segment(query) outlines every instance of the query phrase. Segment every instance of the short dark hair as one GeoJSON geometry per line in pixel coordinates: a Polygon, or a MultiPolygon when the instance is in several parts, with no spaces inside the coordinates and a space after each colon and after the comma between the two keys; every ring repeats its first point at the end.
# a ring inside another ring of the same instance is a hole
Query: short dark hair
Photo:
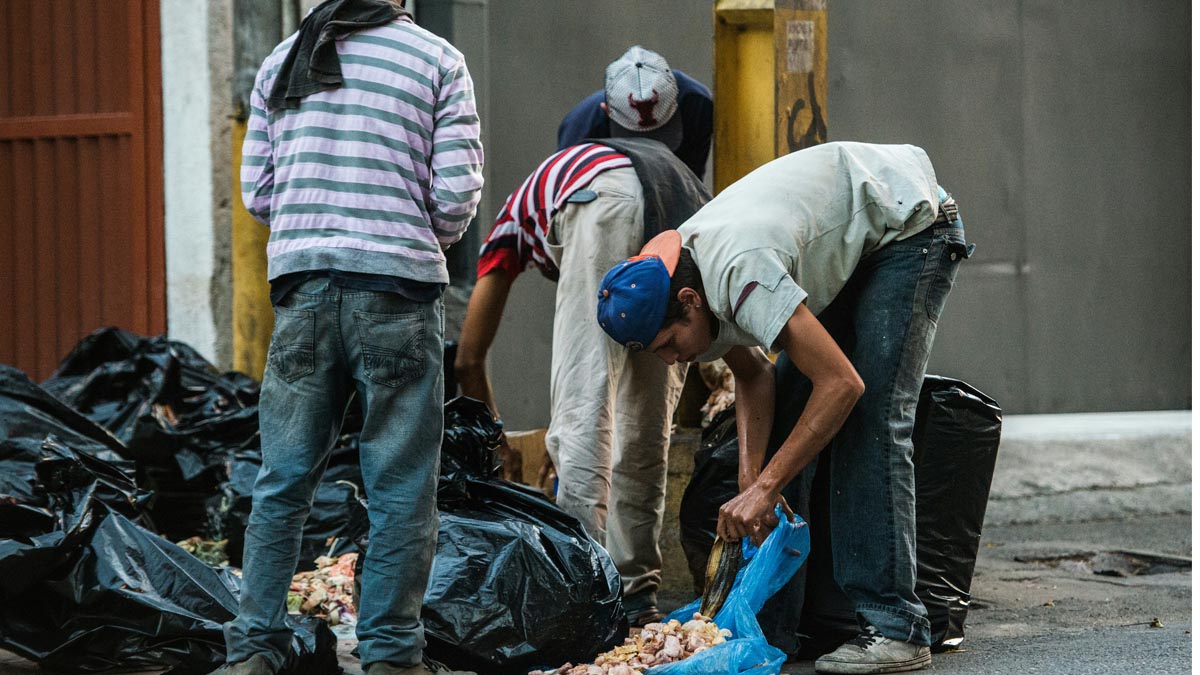
{"type": "Polygon", "coordinates": [[[684,306],[678,298],[679,291],[685,288],[693,288],[703,299],[705,296],[701,274],[698,266],[687,248],[681,248],[679,259],[670,282],[668,302],[660,330],[667,328],[681,319],[684,313],[684,306]]]}

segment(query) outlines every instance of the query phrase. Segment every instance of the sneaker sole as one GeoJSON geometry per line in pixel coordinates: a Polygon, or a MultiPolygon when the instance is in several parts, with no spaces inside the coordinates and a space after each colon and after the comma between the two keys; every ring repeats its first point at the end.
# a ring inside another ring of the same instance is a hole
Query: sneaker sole
{"type": "Polygon", "coordinates": [[[931,665],[932,658],[930,652],[906,661],[883,664],[875,663],[858,663],[834,661],[822,663],[818,660],[815,664],[815,672],[824,673],[846,675],[871,675],[914,671],[923,669],[931,665]]]}

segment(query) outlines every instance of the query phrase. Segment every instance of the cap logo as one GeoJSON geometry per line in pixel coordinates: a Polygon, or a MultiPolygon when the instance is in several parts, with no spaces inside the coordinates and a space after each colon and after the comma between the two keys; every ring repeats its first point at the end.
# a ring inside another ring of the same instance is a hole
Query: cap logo
{"type": "Polygon", "coordinates": [[[652,90],[652,98],[642,101],[635,101],[631,92],[628,96],[628,101],[631,107],[638,112],[640,118],[638,124],[642,127],[652,127],[658,124],[653,115],[655,106],[659,103],[659,96],[657,90],[652,90]]]}

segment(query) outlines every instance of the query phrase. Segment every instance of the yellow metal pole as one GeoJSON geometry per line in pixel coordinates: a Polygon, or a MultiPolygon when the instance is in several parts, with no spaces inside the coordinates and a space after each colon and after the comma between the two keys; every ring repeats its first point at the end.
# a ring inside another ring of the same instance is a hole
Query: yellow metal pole
{"type": "Polygon", "coordinates": [[[261,380],[266,364],[266,357],[273,326],[273,313],[269,298],[269,286],[266,275],[266,247],[269,229],[254,219],[245,208],[241,199],[240,180],[241,147],[248,127],[244,120],[234,119],[233,124],[232,246],[233,308],[233,329],[234,369],[261,380]]]}
{"type": "Polygon", "coordinates": [[[716,192],[773,158],[826,141],[827,80],[826,73],[827,0],[715,0],[714,7],[714,186],[716,192]]]}
{"type": "Polygon", "coordinates": [[[714,9],[714,192],[719,192],[742,176],[774,157],[774,110],[771,104],[774,98],[773,0],[717,0],[714,9]]]}

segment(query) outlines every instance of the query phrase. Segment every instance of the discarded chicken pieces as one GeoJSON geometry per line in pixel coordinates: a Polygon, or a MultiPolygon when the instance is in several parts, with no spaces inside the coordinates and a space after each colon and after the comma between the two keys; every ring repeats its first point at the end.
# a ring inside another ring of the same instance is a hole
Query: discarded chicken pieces
{"type": "Polygon", "coordinates": [[[732,635],[728,629],[720,629],[710,619],[697,612],[693,616],[693,620],[683,623],[673,619],[665,623],[651,623],[642,628],[639,633],[626,639],[624,644],[598,656],[592,664],[573,665],[568,663],[556,669],[531,671],[528,675],[635,675],[651,667],[683,660],[699,652],[726,641],[732,635]]]}

